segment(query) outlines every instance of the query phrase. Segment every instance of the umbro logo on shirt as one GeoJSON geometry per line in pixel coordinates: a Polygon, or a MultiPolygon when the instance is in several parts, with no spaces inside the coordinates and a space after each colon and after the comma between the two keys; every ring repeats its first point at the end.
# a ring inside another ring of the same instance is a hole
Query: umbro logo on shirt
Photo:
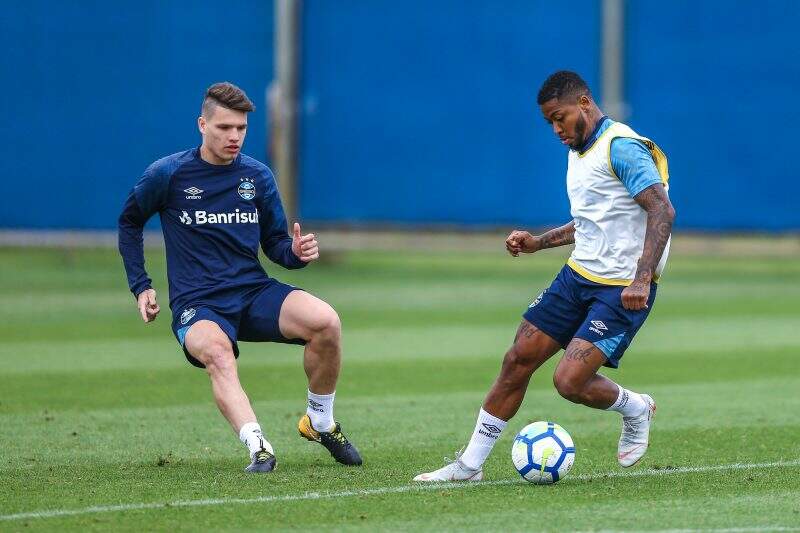
{"type": "Polygon", "coordinates": [[[187,193],[186,199],[201,199],[201,198],[200,194],[205,191],[196,187],[191,187],[183,190],[187,193]]]}

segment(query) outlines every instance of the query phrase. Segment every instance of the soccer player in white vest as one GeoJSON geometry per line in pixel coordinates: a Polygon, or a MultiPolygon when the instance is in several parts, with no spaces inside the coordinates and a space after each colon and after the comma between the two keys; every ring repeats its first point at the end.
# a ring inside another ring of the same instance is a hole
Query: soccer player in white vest
{"type": "Polygon", "coordinates": [[[506,240],[506,248],[512,256],[575,243],[570,258],[551,285],[538,296],[525,312],[512,346],[505,355],[500,373],[484,401],[472,436],[465,450],[443,468],[414,477],[418,481],[447,481],[482,480],[482,466],[506,425],[519,409],[533,372],[562,348],[566,350],[553,375],[554,385],[563,398],[592,408],[620,412],[623,424],[616,457],[622,467],[631,467],[641,459],[648,448],[650,425],[657,406],[650,395],[630,391],[597,372],[602,366],[617,368],[624,353],[651,310],[655,299],[658,279],[666,262],[675,212],[667,194],[668,171],[666,157],[655,143],[605,116],[595,102],[586,83],[575,72],[558,71],[546,79],[536,98],[543,116],[564,145],[569,146],[567,180],[572,219],[568,224],[539,235],[515,229],[506,240]]]}

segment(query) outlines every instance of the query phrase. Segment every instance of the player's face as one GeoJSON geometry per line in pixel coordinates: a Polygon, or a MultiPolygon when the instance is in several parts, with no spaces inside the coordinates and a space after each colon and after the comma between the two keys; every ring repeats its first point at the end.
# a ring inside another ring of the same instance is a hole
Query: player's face
{"type": "Polygon", "coordinates": [[[585,143],[587,134],[588,114],[590,102],[586,96],[581,96],[577,101],[567,102],[556,99],[552,99],[539,106],[545,119],[552,127],[554,133],[558,136],[562,143],[573,149],[578,149],[585,143]]]}
{"type": "Polygon", "coordinates": [[[213,157],[218,160],[216,164],[228,164],[240,153],[247,129],[247,113],[216,106],[211,111],[207,116],[201,116],[198,120],[198,125],[203,137],[203,144],[213,157]]]}

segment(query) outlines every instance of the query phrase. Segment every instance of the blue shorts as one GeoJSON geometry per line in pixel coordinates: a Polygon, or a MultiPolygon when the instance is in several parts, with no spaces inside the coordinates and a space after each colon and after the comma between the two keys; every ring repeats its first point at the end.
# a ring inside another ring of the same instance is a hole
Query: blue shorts
{"type": "Polygon", "coordinates": [[[269,278],[268,282],[254,290],[243,291],[232,294],[221,295],[218,302],[206,299],[195,304],[190,304],[174,310],[173,315],[172,329],[188,361],[196,367],[205,368],[203,364],[192,356],[185,348],[185,337],[190,327],[199,320],[208,320],[217,324],[229,338],[232,344],[235,357],[240,356],[237,341],[254,342],[274,342],[304,345],[305,341],[301,339],[287,339],[281,333],[279,327],[279,318],[282,304],[290,292],[300,289],[269,278]]]}
{"type": "Polygon", "coordinates": [[[657,284],[652,282],[647,308],[636,311],[627,310],[622,306],[621,293],[625,287],[600,284],[584,278],[570,267],[565,265],[548,289],[544,290],[534,301],[523,315],[526,320],[554,339],[565,348],[574,337],[590,341],[603,352],[607,359],[605,366],[617,368],[621,358],[652,309],[657,290],[657,284]]]}

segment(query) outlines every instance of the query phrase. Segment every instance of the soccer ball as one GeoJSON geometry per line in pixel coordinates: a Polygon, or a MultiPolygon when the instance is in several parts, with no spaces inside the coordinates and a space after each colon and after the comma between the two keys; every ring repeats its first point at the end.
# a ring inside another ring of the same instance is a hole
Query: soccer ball
{"type": "Polygon", "coordinates": [[[512,446],[512,460],[517,470],[524,479],[534,484],[552,484],[563,478],[568,472],[572,466],[575,458],[575,448],[571,436],[560,426],[552,422],[538,421],[526,426],[517,434],[512,446]]]}

